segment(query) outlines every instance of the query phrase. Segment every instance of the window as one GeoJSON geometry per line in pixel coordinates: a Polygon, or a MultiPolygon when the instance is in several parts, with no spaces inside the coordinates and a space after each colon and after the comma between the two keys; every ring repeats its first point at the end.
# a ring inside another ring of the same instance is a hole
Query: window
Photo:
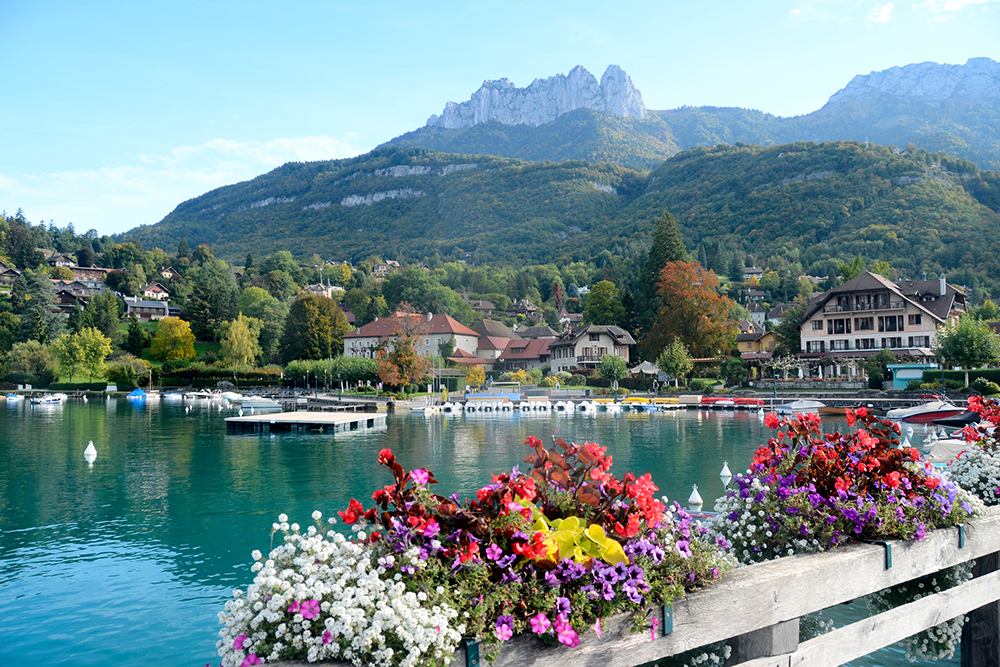
{"type": "Polygon", "coordinates": [[[864,338],[857,340],[856,345],[857,349],[870,350],[875,348],[875,338],[864,338]]]}
{"type": "Polygon", "coordinates": [[[822,331],[824,327],[823,320],[812,320],[812,331],[822,331]]]}
{"type": "Polygon", "coordinates": [[[848,340],[836,340],[831,342],[831,350],[838,351],[842,351],[850,349],[849,342],[848,340]]]}
{"type": "Polygon", "coordinates": [[[882,338],[882,348],[886,348],[890,349],[902,347],[902,339],[899,337],[891,337],[887,338],[882,338]]]}
{"type": "Polygon", "coordinates": [[[912,336],[908,337],[909,347],[930,347],[930,336],[912,336]]]}
{"type": "Polygon", "coordinates": [[[599,341],[600,339],[600,334],[590,333],[589,336],[589,340],[592,341],[599,341]]]}
{"type": "Polygon", "coordinates": [[[855,318],[855,331],[872,331],[874,328],[874,318],[870,317],[864,317],[860,318],[855,318]]]}
{"type": "Polygon", "coordinates": [[[908,317],[908,325],[913,326],[920,326],[922,323],[922,314],[909,314],[908,317]]]}
{"type": "Polygon", "coordinates": [[[879,317],[879,332],[886,332],[903,331],[903,322],[904,318],[901,314],[900,316],[893,316],[879,317]]]}
{"type": "Polygon", "coordinates": [[[850,317],[846,319],[837,319],[832,321],[832,332],[829,333],[840,335],[847,333],[851,333],[851,322],[850,317]]]}

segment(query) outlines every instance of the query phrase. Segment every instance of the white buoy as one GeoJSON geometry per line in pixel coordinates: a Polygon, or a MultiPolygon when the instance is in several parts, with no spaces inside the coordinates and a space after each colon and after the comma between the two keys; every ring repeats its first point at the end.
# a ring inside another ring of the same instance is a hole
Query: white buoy
{"type": "Polygon", "coordinates": [[[908,448],[912,447],[910,442],[909,437],[905,437],[901,444],[900,445],[901,448],[908,448]]]}
{"type": "Polygon", "coordinates": [[[243,416],[243,412],[242,408],[240,408],[238,414],[241,418],[243,416]]]}
{"type": "Polygon", "coordinates": [[[188,414],[190,411],[190,406],[186,406],[185,409],[186,414],[188,414]]]}
{"type": "Polygon", "coordinates": [[[697,484],[693,485],[691,496],[689,496],[688,503],[689,507],[693,509],[699,509],[703,506],[704,502],[698,491],[697,484]]]}
{"type": "Polygon", "coordinates": [[[94,462],[97,457],[97,451],[92,441],[89,441],[87,446],[84,452],[84,459],[88,462],[88,467],[92,467],[94,462]]]}
{"type": "Polygon", "coordinates": [[[720,473],[720,478],[725,486],[727,485],[733,476],[728,466],[728,462],[724,461],[723,467],[720,473]]]}

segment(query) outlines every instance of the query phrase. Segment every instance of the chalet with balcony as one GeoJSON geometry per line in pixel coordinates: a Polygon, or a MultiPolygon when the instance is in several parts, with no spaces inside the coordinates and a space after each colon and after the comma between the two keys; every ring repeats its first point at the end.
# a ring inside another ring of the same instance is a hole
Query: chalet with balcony
{"type": "Polygon", "coordinates": [[[754,332],[741,333],[737,334],[736,339],[738,350],[744,360],[757,360],[757,361],[769,359],[773,356],[773,351],[776,346],[776,338],[774,332],[752,331],[754,332]]]}
{"type": "Polygon", "coordinates": [[[170,294],[169,290],[159,283],[154,283],[142,287],[140,291],[143,297],[150,300],[156,300],[161,301],[170,299],[170,294]]]}
{"type": "Polygon", "coordinates": [[[629,347],[636,342],[628,332],[617,326],[591,324],[574,328],[562,334],[549,344],[552,372],[596,368],[603,356],[612,355],[622,357],[628,364],[629,358],[629,347]]]}
{"type": "Polygon", "coordinates": [[[823,293],[810,303],[799,326],[801,345],[800,358],[867,357],[885,348],[900,356],[909,356],[918,359],[931,359],[936,330],[947,321],[964,313],[966,309],[966,295],[964,289],[948,284],[943,274],[939,280],[893,282],[877,274],[865,272],[846,283],[823,293]]]}
{"type": "Polygon", "coordinates": [[[165,301],[151,300],[145,300],[138,297],[124,297],[125,313],[126,317],[136,316],[138,320],[147,321],[153,321],[162,319],[169,316],[172,316],[168,305],[165,301]]]}

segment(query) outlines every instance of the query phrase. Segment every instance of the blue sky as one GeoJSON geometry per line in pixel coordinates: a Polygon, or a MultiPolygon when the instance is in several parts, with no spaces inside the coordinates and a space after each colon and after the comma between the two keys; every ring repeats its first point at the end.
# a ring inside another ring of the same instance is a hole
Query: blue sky
{"type": "Polygon", "coordinates": [[[1000,0],[941,0],[881,2],[834,0],[659,2],[392,2],[288,1],[276,3],[198,1],[94,2],[0,0],[0,208],[11,213],[22,207],[28,219],[113,233],[158,221],[179,203],[219,186],[245,180],[288,161],[328,159],[353,156],[423,124],[448,101],[464,101],[488,78],[509,77],[517,86],[582,65],[598,77],[611,62],[627,70],[651,110],[688,105],[742,106],[785,116],[812,112],[857,74],[923,61],[958,64],[978,55],[1000,60],[1000,0]]]}

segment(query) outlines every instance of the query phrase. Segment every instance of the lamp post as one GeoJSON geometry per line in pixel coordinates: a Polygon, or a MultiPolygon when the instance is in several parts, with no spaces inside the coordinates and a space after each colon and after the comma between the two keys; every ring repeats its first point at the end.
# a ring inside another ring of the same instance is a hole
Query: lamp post
{"type": "Polygon", "coordinates": [[[945,379],[945,375],[946,359],[942,356],[941,363],[941,373],[942,395],[944,397],[946,397],[945,379]]]}
{"type": "Polygon", "coordinates": [[[338,401],[340,401],[342,397],[342,390],[341,373],[339,370],[337,375],[338,379],[338,401]]]}

